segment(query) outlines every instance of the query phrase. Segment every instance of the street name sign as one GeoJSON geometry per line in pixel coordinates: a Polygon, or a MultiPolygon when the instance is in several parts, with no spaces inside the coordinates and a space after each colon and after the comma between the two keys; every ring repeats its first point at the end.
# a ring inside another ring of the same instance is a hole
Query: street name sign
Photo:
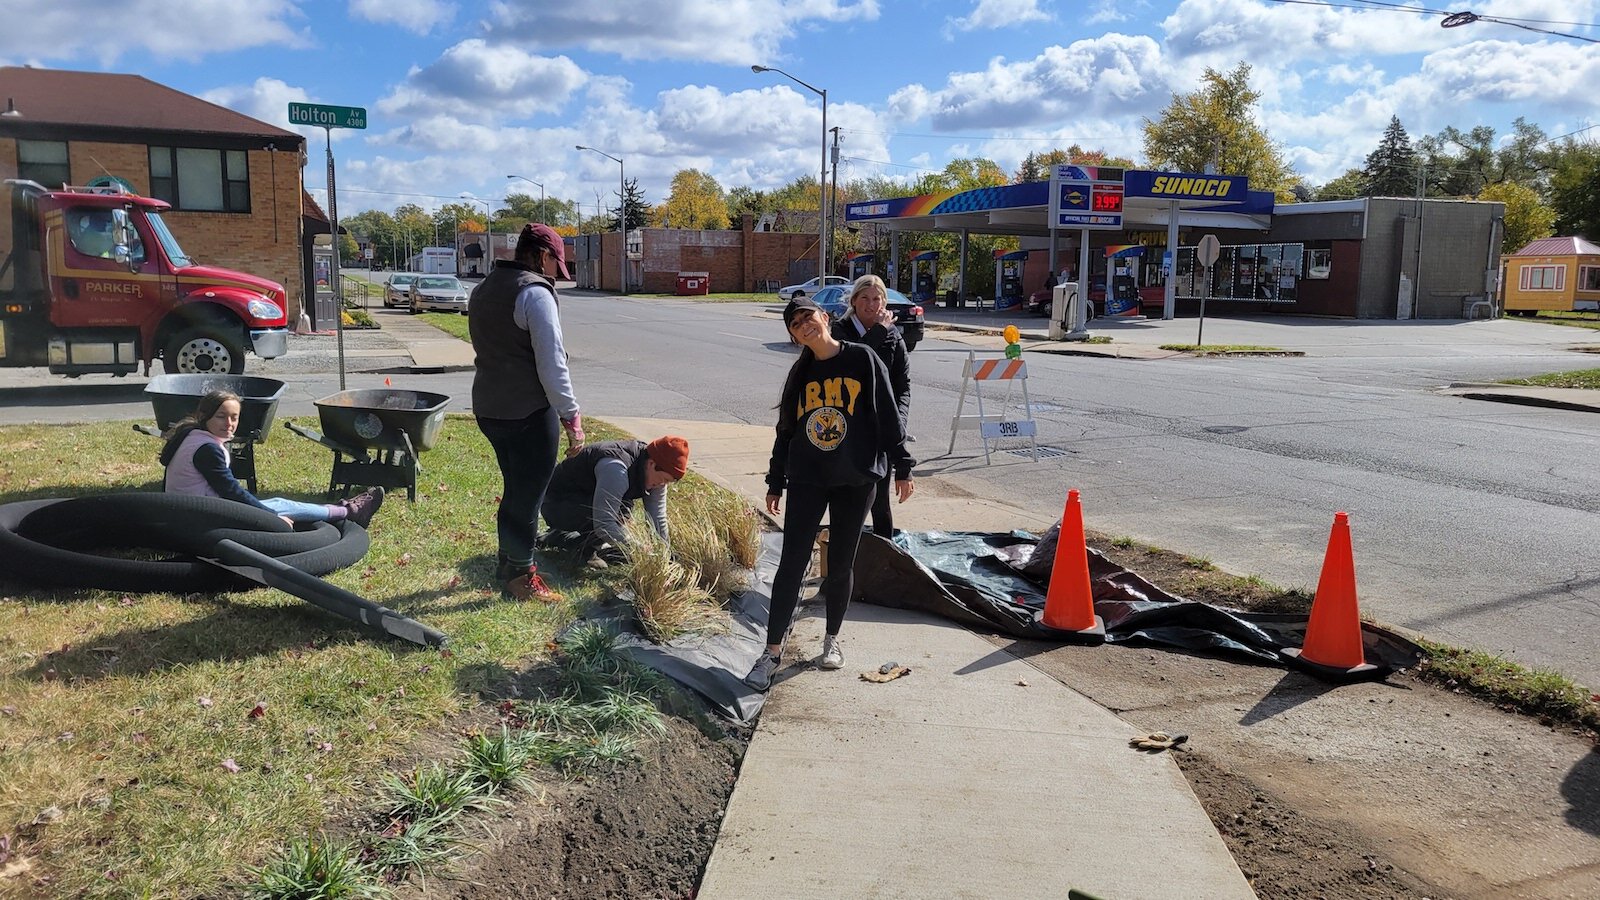
{"type": "Polygon", "coordinates": [[[334,128],[367,129],[367,113],[365,108],[291,102],[288,106],[290,124],[334,128]]]}

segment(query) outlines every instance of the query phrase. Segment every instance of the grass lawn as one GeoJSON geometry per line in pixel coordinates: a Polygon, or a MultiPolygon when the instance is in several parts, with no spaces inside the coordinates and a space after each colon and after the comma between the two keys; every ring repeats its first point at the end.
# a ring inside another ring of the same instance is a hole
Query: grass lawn
{"type": "MultiPolygon", "coordinates": [[[[127,594],[105,591],[39,591],[0,581],[0,842],[0,869],[28,867],[8,888],[50,879],[42,890],[64,896],[217,896],[232,893],[272,852],[367,804],[388,768],[416,752],[417,739],[478,702],[478,691],[547,656],[553,632],[598,596],[602,577],[556,564],[544,574],[568,599],[555,606],[501,600],[492,578],[499,476],[488,447],[469,417],[450,416],[433,450],[425,453],[417,503],[393,493],[373,522],[369,556],[327,580],[448,633],[451,647],[443,653],[375,637],[290,596],[268,589],[223,595],[127,594]]],[[[0,431],[0,502],[160,488],[159,444],[121,422],[65,426],[13,426],[0,431]]],[[[277,428],[256,456],[263,494],[318,500],[330,465],[329,451],[277,428]]],[[[673,492],[673,511],[681,516],[697,496],[720,490],[691,473],[673,492]]],[[[599,440],[621,434],[592,419],[591,434],[599,440]]]]}
{"type": "Polygon", "coordinates": [[[1521,379],[1506,379],[1501,382],[1506,384],[1566,388],[1600,389],[1600,369],[1587,369],[1577,371],[1549,373],[1521,379]]]}
{"type": "Polygon", "coordinates": [[[452,336],[469,343],[471,340],[468,325],[468,317],[456,313],[424,312],[417,315],[422,321],[452,336]]]}
{"type": "Polygon", "coordinates": [[[1160,349],[1182,352],[1187,352],[1202,356],[1213,355],[1244,354],[1269,354],[1286,352],[1280,348],[1257,345],[1207,345],[1185,344],[1161,344],[1160,349]]]}
{"type": "MultiPolygon", "coordinates": [[[[1543,310],[1538,312],[1533,318],[1521,318],[1522,321],[1532,321],[1541,324],[1554,324],[1596,330],[1600,330],[1600,314],[1590,312],[1560,311],[1543,310]]],[[[1516,320],[1521,317],[1507,316],[1512,320],[1516,320]]]]}

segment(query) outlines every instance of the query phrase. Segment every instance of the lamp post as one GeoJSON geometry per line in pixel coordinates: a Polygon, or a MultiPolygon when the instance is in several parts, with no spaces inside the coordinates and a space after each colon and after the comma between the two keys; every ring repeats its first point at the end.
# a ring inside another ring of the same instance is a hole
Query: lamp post
{"type": "Polygon", "coordinates": [[[619,164],[619,223],[622,240],[619,250],[621,279],[619,283],[620,294],[626,295],[626,278],[627,270],[626,247],[627,238],[626,217],[626,195],[625,168],[623,160],[595,148],[577,144],[575,149],[595,152],[619,164]]]}
{"type": "Polygon", "coordinates": [[[462,193],[458,196],[471,202],[483,203],[485,210],[485,254],[482,275],[487,276],[493,264],[493,250],[492,213],[490,205],[486,199],[478,198],[466,193],[462,193]]]}
{"type": "Polygon", "coordinates": [[[526,181],[539,187],[541,192],[539,212],[539,216],[541,224],[546,224],[545,209],[545,189],[543,184],[521,175],[507,175],[507,179],[518,179],[526,181]]]}
{"type": "Polygon", "coordinates": [[[819,226],[818,230],[819,244],[819,288],[826,284],[827,267],[828,257],[826,215],[827,198],[826,193],[827,178],[828,134],[826,113],[827,103],[827,90],[815,87],[779,68],[757,65],[752,65],[751,70],[755,73],[775,72],[784,76],[821,97],[822,119],[822,141],[821,164],[819,174],[819,226]]]}

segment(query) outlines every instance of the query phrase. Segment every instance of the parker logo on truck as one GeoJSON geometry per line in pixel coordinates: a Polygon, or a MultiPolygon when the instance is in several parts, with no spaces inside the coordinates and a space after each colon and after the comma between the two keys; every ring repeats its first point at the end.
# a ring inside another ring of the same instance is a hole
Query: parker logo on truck
{"type": "Polygon", "coordinates": [[[112,293],[123,294],[141,298],[144,296],[142,288],[139,284],[114,282],[91,281],[85,283],[85,289],[91,293],[112,293]]]}

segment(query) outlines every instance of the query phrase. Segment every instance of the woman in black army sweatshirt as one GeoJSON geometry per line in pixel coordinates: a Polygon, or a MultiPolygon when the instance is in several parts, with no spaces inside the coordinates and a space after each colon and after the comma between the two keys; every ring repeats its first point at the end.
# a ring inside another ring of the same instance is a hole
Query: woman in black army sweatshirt
{"type": "Polygon", "coordinates": [[[745,680],[753,688],[766,691],[780,662],[783,642],[791,621],[823,512],[829,515],[830,533],[825,584],[827,626],[818,667],[838,670],[844,662],[838,636],[853,589],[853,568],[861,531],[878,482],[892,465],[898,501],[905,502],[913,492],[911,470],[915,463],[905,448],[905,433],[883,361],[866,345],[838,342],[830,333],[826,314],[810,299],[791,300],[783,313],[787,328],[803,348],[785,383],[778,408],[779,416],[768,476],[767,511],[777,516],[785,487],[790,493],[780,562],[773,582],[766,648],[745,680]]]}

